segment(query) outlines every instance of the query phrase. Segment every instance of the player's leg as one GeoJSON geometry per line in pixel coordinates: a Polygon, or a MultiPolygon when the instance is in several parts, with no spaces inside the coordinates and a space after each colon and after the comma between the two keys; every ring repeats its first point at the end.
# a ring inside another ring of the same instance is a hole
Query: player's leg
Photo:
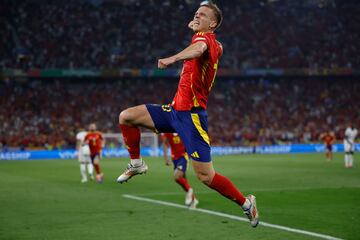
{"type": "Polygon", "coordinates": [[[145,105],[140,105],[135,107],[129,108],[121,112],[119,116],[119,126],[121,131],[123,135],[123,138],[130,155],[131,161],[134,166],[138,166],[141,165],[140,150],[140,127],[144,127],[150,129],[154,131],[155,127],[154,123],[145,105]]]}
{"type": "Polygon", "coordinates": [[[86,164],[85,161],[84,156],[81,151],[81,149],[79,149],[78,155],[78,159],[80,166],[81,182],[83,183],[87,182],[88,178],[87,180],[86,168],[86,164]]]}
{"type": "Polygon", "coordinates": [[[351,151],[349,155],[349,168],[352,168],[353,166],[354,152],[355,151],[351,151]]]}
{"type": "Polygon", "coordinates": [[[333,158],[333,150],[331,145],[329,148],[329,160],[332,160],[333,158]]]}
{"type": "Polygon", "coordinates": [[[349,168],[350,164],[350,146],[345,140],[344,142],[344,151],[345,153],[344,158],[344,162],[345,168],[349,168]]]}
{"type": "Polygon", "coordinates": [[[125,110],[120,113],[119,118],[119,127],[122,133],[124,142],[128,150],[131,160],[129,165],[125,172],[118,177],[117,182],[121,183],[125,182],[133,176],[139,174],[145,173],[148,168],[146,164],[142,161],[140,154],[140,142],[141,138],[140,127],[144,127],[149,129],[154,130],[154,124],[150,115],[145,105],[139,105],[125,110]]]}
{"type": "Polygon", "coordinates": [[[123,135],[124,142],[128,150],[130,157],[131,161],[124,173],[123,173],[118,177],[117,181],[121,183],[125,182],[135,175],[145,173],[148,168],[146,164],[142,161],[140,154],[140,142],[141,136],[139,127],[143,127],[151,130],[155,132],[157,131],[157,128],[155,127],[156,123],[161,127],[169,127],[168,124],[169,122],[167,118],[169,118],[163,114],[165,113],[169,114],[171,108],[165,110],[164,106],[156,105],[140,105],[135,107],[129,108],[121,112],[119,116],[119,127],[123,135]]]}
{"type": "Polygon", "coordinates": [[[197,177],[201,182],[213,189],[217,191],[222,195],[235,202],[242,207],[245,203],[245,210],[249,207],[245,197],[232,183],[227,177],[223,176],[216,172],[211,161],[209,162],[202,162],[194,160],[193,159],[192,164],[197,177]]]}
{"type": "Polygon", "coordinates": [[[90,150],[88,145],[85,145],[81,147],[81,151],[83,155],[82,156],[83,160],[85,163],[87,171],[87,177],[91,177],[90,178],[92,181],[94,178],[94,168],[92,163],[90,150]]]}
{"type": "Polygon", "coordinates": [[[93,179],[94,181],[94,167],[91,161],[90,155],[86,155],[88,156],[85,156],[87,160],[86,161],[87,171],[88,175],[92,181],[93,179]]]}
{"type": "Polygon", "coordinates": [[[330,160],[330,152],[328,148],[327,147],[325,154],[327,162],[328,161],[330,160]]]}
{"type": "Polygon", "coordinates": [[[354,158],[355,147],[355,143],[353,143],[352,145],[351,143],[350,159],[349,160],[350,164],[350,168],[354,167],[353,166],[354,158]]]}
{"type": "Polygon", "coordinates": [[[175,182],[179,184],[183,189],[186,193],[185,198],[185,205],[191,206],[192,208],[196,208],[199,202],[195,197],[195,195],[193,189],[188,182],[186,176],[187,165],[188,161],[188,157],[187,156],[181,158],[174,161],[173,160],[174,168],[174,178],[175,182]]]}
{"type": "Polygon", "coordinates": [[[86,163],[84,162],[80,162],[80,166],[81,178],[82,176],[81,182],[84,183],[88,181],[86,171],[86,163]]]}
{"type": "Polygon", "coordinates": [[[326,161],[328,158],[328,151],[327,146],[328,145],[324,144],[324,149],[326,161]]]}
{"type": "Polygon", "coordinates": [[[155,131],[155,125],[147,108],[145,104],[129,108],[121,112],[119,116],[119,126],[122,133],[126,145],[127,145],[131,159],[134,160],[140,158],[140,131],[139,127],[143,127],[155,131]]]}
{"type": "Polygon", "coordinates": [[[91,156],[93,165],[96,173],[96,181],[100,183],[103,181],[103,174],[101,170],[100,163],[100,154],[95,154],[97,155],[91,156]]]}
{"type": "Polygon", "coordinates": [[[329,160],[332,160],[333,158],[333,148],[332,144],[329,144],[328,147],[328,152],[329,160]]]}
{"type": "MultiPolygon", "coordinates": [[[[176,169],[174,172],[174,179],[177,184],[181,186],[184,191],[186,192],[185,199],[185,205],[191,206],[189,205],[195,200],[195,196],[193,192],[193,190],[190,186],[187,180],[183,171],[181,170],[176,169]]],[[[196,207],[195,205],[194,207],[196,207]]],[[[197,203],[196,204],[197,206],[197,203]]]]}
{"type": "Polygon", "coordinates": [[[326,160],[328,160],[328,147],[325,143],[324,147],[325,155],[326,160]]]}
{"type": "Polygon", "coordinates": [[[174,178],[175,182],[179,184],[185,192],[188,192],[190,188],[190,187],[189,183],[188,183],[184,173],[182,170],[176,169],[175,168],[174,174],[174,178]]]}
{"type": "Polygon", "coordinates": [[[344,158],[344,164],[345,168],[348,168],[349,164],[349,159],[348,155],[350,155],[346,152],[345,151],[344,158]]]}
{"type": "Polygon", "coordinates": [[[249,219],[252,226],[256,227],[258,223],[258,212],[256,206],[256,201],[253,195],[246,197],[242,194],[228,178],[216,172],[211,161],[209,137],[207,131],[207,115],[205,111],[200,111],[196,112],[190,112],[188,120],[183,120],[182,125],[179,130],[176,129],[184,143],[186,150],[191,155],[194,170],[199,180],[209,187],[215,190],[225,197],[235,202],[240,205],[249,219]]]}
{"type": "Polygon", "coordinates": [[[155,131],[155,125],[150,114],[146,105],[142,104],[134,107],[129,108],[121,112],[119,116],[119,124],[122,125],[141,127],[143,127],[155,131]]]}
{"type": "Polygon", "coordinates": [[[259,217],[258,212],[256,205],[256,200],[255,196],[251,195],[245,197],[237,188],[227,177],[222,175],[218,173],[214,170],[212,162],[203,162],[192,160],[194,170],[199,180],[209,187],[215,190],[225,197],[233,201],[239,205],[244,211],[244,212],[248,217],[250,221],[252,227],[256,227],[259,221],[258,218],[259,217]]]}

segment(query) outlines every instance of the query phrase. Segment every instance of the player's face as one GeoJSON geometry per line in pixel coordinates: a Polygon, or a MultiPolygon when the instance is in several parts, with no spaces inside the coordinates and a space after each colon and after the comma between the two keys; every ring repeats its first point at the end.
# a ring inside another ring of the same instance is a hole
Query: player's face
{"type": "Polygon", "coordinates": [[[96,124],[90,124],[89,126],[89,130],[92,131],[96,131],[96,124]]]}
{"type": "Polygon", "coordinates": [[[193,30],[196,32],[207,32],[212,29],[216,26],[215,16],[214,15],[213,10],[207,7],[201,6],[197,11],[194,16],[193,23],[193,30]]]}

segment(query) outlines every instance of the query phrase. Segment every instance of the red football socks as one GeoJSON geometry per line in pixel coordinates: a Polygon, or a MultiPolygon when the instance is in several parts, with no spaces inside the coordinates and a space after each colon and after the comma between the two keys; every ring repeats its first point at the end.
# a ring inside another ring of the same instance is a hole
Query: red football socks
{"type": "Polygon", "coordinates": [[[235,202],[241,206],[245,203],[246,199],[243,195],[232,183],[228,178],[217,173],[215,173],[215,175],[209,187],[215,190],[227,198],[235,202]]]}
{"type": "Polygon", "coordinates": [[[129,153],[131,159],[140,159],[140,129],[137,127],[132,126],[123,124],[119,124],[120,129],[123,135],[123,138],[129,153]]]}
{"type": "Polygon", "coordinates": [[[177,184],[178,183],[187,193],[190,188],[190,186],[187,181],[186,178],[182,177],[182,178],[176,180],[177,184]]]}
{"type": "Polygon", "coordinates": [[[96,174],[101,174],[101,172],[100,165],[97,163],[95,163],[93,164],[96,174]]]}

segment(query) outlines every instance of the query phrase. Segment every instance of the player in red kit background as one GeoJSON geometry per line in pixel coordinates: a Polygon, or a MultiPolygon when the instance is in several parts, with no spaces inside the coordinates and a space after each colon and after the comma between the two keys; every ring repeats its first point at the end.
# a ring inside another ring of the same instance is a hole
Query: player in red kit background
{"type": "Polygon", "coordinates": [[[328,161],[332,160],[333,156],[332,151],[332,146],[335,140],[335,136],[333,132],[329,131],[326,132],[320,135],[320,139],[324,142],[325,150],[325,154],[327,162],[328,161]]]}
{"type": "Polygon", "coordinates": [[[196,208],[198,201],[195,197],[193,190],[189,184],[186,177],[186,173],[188,160],[188,155],[185,150],[185,148],[181,140],[179,135],[176,133],[162,133],[161,138],[163,142],[164,158],[165,164],[169,166],[171,164],[168,158],[168,149],[170,148],[171,152],[171,156],[174,167],[174,180],[183,188],[186,193],[185,200],[185,204],[192,208],[196,208]]]}
{"type": "Polygon", "coordinates": [[[210,141],[208,134],[207,112],[206,112],[208,96],[214,83],[219,59],[222,54],[222,46],[216,39],[215,31],[220,25],[222,21],[222,14],[219,8],[214,4],[206,2],[199,7],[195,14],[193,19],[188,25],[195,33],[189,46],[180,52],[170,57],[158,59],[158,68],[163,69],[179,61],[184,61],[177,92],[171,105],[145,104],[126,109],[119,114],[119,125],[131,159],[126,170],[116,179],[120,184],[127,181],[132,177],[145,172],[149,169],[140,156],[140,127],[148,128],[156,132],[177,132],[183,142],[187,152],[191,156],[194,170],[199,180],[222,195],[238,204],[242,209],[249,219],[252,227],[257,227],[259,215],[256,205],[256,198],[252,195],[244,196],[227,177],[223,176],[215,171],[212,163],[210,141]]]}
{"type": "Polygon", "coordinates": [[[90,155],[94,168],[96,172],[96,178],[97,182],[102,182],[103,180],[103,174],[101,171],[100,165],[101,153],[103,146],[104,148],[105,142],[101,132],[97,131],[97,128],[95,123],[91,123],[89,126],[89,131],[85,137],[85,144],[86,142],[89,146],[90,150],[90,155]]]}

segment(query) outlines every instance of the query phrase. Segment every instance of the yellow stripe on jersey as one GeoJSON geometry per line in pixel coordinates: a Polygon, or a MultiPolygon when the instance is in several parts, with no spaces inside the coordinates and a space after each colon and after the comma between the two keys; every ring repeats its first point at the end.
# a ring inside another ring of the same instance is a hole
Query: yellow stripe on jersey
{"type": "MultiPolygon", "coordinates": [[[[193,90],[193,85],[191,84],[191,88],[193,96],[193,99],[192,97],[194,107],[196,107],[200,106],[200,105],[197,99],[193,90]]],[[[191,75],[191,81],[192,83],[192,73],[191,75]]]]}
{"type": "Polygon", "coordinates": [[[210,145],[210,142],[209,137],[207,133],[202,127],[200,121],[199,115],[196,113],[191,113],[191,117],[194,124],[199,133],[205,142],[209,145],[210,145]]]}
{"type": "Polygon", "coordinates": [[[193,99],[193,103],[194,107],[199,107],[200,105],[198,102],[197,98],[196,98],[194,94],[193,99]]]}
{"type": "Polygon", "coordinates": [[[202,74],[201,79],[203,83],[204,79],[207,69],[209,65],[209,62],[207,62],[203,65],[202,70],[202,74]]]}
{"type": "Polygon", "coordinates": [[[214,70],[214,74],[213,79],[209,88],[209,92],[213,86],[213,85],[215,81],[215,79],[218,67],[218,59],[217,61],[214,65],[214,67],[213,67],[215,71],[214,70]]]}

